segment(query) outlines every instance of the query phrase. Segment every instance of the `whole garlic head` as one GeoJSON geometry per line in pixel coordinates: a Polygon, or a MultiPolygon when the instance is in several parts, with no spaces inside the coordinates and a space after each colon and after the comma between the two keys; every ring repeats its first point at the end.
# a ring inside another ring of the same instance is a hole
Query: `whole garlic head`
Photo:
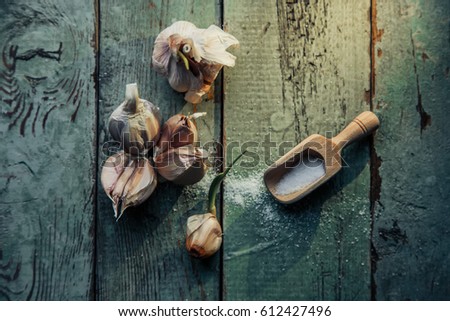
{"type": "Polygon", "coordinates": [[[160,136],[161,116],[159,109],[149,101],[139,98],[137,83],[132,84],[127,84],[126,89],[125,101],[116,108],[109,118],[109,131],[113,139],[121,143],[125,151],[135,155],[140,154],[144,154],[154,147],[160,136]]]}
{"type": "Polygon", "coordinates": [[[205,258],[209,257],[218,251],[222,243],[222,229],[215,215],[211,213],[193,215],[189,217],[187,222],[186,243],[186,248],[190,255],[199,258],[205,258]]]}
{"type": "Polygon", "coordinates": [[[162,31],[155,40],[152,61],[153,68],[159,73],[168,78],[169,83],[173,89],[179,92],[186,92],[185,99],[189,102],[196,104],[200,102],[203,95],[207,93],[222,67],[224,66],[234,67],[236,57],[230,53],[226,51],[229,47],[238,45],[239,43],[237,39],[216,26],[212,25],[206,29],[197,28],[194,24],[186,21],[178,21],[162,31]]]}

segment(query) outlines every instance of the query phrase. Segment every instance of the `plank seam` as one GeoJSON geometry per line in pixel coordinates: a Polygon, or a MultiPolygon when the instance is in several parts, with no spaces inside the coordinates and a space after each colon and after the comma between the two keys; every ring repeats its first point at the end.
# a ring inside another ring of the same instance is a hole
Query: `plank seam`
{"type": "Polygon", "coordinates": [[[99,81],[100,65],[100,0],[94,0],[95,20],[94,27],[95,46],[94,50],[95,54],[94,84],[95,92],[95,132],[94,136],[95,146],[94,150],[95,158],[94,184],[93,211],[93,245],[94,243],[93,251],[92,282],[89,296],[91,301],[97,301],[97,281],[98,283],[97,274],[97,249],[98,245],[97,235],[98,221],[99,217],[98,212],[98,182],[99,174],[98,176],[99,164],[99,121],[99,102],[100,96],[99,91],[100,85],[99,81]]]}
{"type": "MultiPolygon", "coordinates": [[[[369,142],[370,152],[370,193],[369,197],[370,203],[370,246],[369,250],[370,256],[370,297],[372,301],[377,301],[377,286],[375,278],[375,275],[377,268],[378,255],[373,242],[374,233],[375,213],[376,202],[379,200],[379,193],[381,182],[379,175],[380,160],[376,153],[374,136],[372,134],[369,142]]],[[[370,110],[374,112],[374,106],[376,79],[376,74],[375,47],[379,37],[377,22],[377,0],[371,0],[369,17],[370,21],[370,90],[370,97],[369,102],[370,110]]]]}
{"type": "MultiPolygon", "coordinates": [[[[222,161],[220,171],[223,172],[225,168],[226,159],[225,156],[225,122],[224,118],[225,114],[224,109],[224,88],[225,84],[224,77],[224,71],[223,68],[219,79],[220,87],[219,100],[221,120],[220,133],[220,145],[221,143],[220,154],[221,155],[217,155],[222,158],[222,161]]],[[[220,254],[219,273],[219,296],[218,294],[219,301],[224,301],[224,279],[225,275],[224,270],[224,247],[222,243],[220,254]]],[[[220,223],[223,229],[224,227],[224,185],[222,182],[220,189],[220,197],[219,201],[220,213],[220,223]]],[[[224,29],[224,0],[219,0],[219,22],[222,29],[224,29]]],[[[225,240],[223,238],[223,244],[225,240]]]]}

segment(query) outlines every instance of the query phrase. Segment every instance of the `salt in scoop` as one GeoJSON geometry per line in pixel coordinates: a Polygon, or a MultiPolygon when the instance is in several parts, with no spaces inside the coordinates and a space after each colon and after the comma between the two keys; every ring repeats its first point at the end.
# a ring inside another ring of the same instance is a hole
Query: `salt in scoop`
{"type": "Polygon", "coordinates": [[[342,163],[341,152],[344,147],[353,142],[368,135],[374,131],[379,127],[379,120],[373,112],[365,111],[358,116],[340,133],[336,136],[330,139],[318,134],[313,134],[304,140],[283,156],[267,169],[264,175],[264,180],[267,188],[274,197],[280,202],[286,204],[294,203],[307,195],[334,176],[342,167],[342,163]]]}

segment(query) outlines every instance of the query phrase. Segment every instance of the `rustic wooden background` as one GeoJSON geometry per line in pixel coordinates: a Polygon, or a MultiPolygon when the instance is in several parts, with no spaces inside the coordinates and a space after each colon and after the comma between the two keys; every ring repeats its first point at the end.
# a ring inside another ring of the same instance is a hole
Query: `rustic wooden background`
{"type": "Polygon", "coordinates": [[[450,300],[450,140],[450,2],[446,0],[269,0],[265,1],[217,0],[213,1],[121,0],[0,0],[2,60],[0,64],[0,299],[5,300],[331,300],[450,300]],[[165,118],[177,112],[191,112],[193,108],[149,67],[155,35],[176,20],[189,20],[203,28],[215,23],[239,38],[242,46],[232,52],[239,57],[235,68],[223,70],[215,84],[215,91],[197,108],[209,114],[198,123],[202,141],[223,143],[224,148],[216,148],[217,156],[230,160],[243,144],[259,157],[259,165],[251,167],[247,156],[226,180],[218,203],[224,227],[224,243],[221,252],[205,262],[190,258],[184,249],[184,232],[187,216],[204,211],[206,194],[215,169],[198,185],[184,188],[162,182],[147,203],[131,211],[116,224],[111,206],[97,179],[103,161],[114,150],[105,127],[109,114],[122,101],[126,82],[139,82],[141,96],[159,105],[165,118]],[[304,201],[286,207],[275,202],[263,187],[262,171],[288,148],[313,133],[333,135],[363,110],[374,110],[383,124],[375,136],[347,148],[344,157],[349,166],[304,201]],[[277,147],[269,149],[271,140],[277,147]]]}

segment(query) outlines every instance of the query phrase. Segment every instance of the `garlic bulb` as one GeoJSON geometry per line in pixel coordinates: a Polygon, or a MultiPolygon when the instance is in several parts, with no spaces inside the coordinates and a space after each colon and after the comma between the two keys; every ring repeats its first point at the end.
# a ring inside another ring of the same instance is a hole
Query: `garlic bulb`
{"type": "Polygon", "coordinates": [[[160,131],[161,115],[159,109],[150,102],[139,98],[137,84],[133,83],[126,86],[126,96],[125,100],[112,114],[109,119],[109,131],[114,140],[121,142],[123,147],[126,152],[136,155],[140,154],[144,154],[154,147],[159,138],[160,131]]]}
{"type": "Polygon", "coordinates": [[[188,218],[187,222],[186,237],[186,248],[190,255],[199,258],[206,258],[212,255],[218,251],[222,242],[222,229],[216,217],[216,212],[215,199],[221,183],[234,164],[244,155],[246,151],[242,152],[224,172],[217,175],[211,183],[208,195],[208,213],[194,215],[188,218]]]}
{"type": "Polygon", "coordinates": [[[145,158],[135,158],[128,154],[121,152],[108,158],[103,166],[101,174],[101,183],[108,197],[112,200],[115,216],[117,220],[122,216],[125,210],[129,207],[139,205],[149,198],[155,189],[157,184],[156,174],[149,161],[145,158]]]}
{"type": "Polygon", "coordinates": [[[207,171],[207,167],[205,163],[207,158],[207,152],[192,145],[188,145],[177,148],[172,148],[154,157],[155,167],[159,174],[167,180],[180,185],[191,185],[196,183],[202,179],[207,171]]]}
{"type": "Polygon", "coordinates": [[[222,229],[215,215],[209,213],[204,214],[199,214],[188,217],[187,226],[186,248],[191,255],[198,258],[206,258],[217,252],[221,245],[222,241],[222,229]]]}
{"type": "Polygon", "coordinates": [[[187,116],[180,114],[175,115],[168,119],[163,126],[161,133],[161,136],[155,149],[155,156],[162,152],[166,151],[170,148],[176,148],[188,145],[196,145],[198,142],[198,132],[197,127],[194,121],[196,119],[207,114],[205,113],[194,113],[193,115],[187,116]]]}
{"type": "Polygon", "coordinates": [[[203,95],[208,92],[223,65],[233,67],[237,58],[225,50],[232,46],[237,46],[239,43],[237,39],[213,24],[207,29],[198,28],[192,23],[185,21],[178,21],[162,31],[155,40],[152,58],[152,64],[155,70],[167,78],[172,88],[179,92],[186,92],[185,99],[189,102],[196,104],[200,102],[203,95]]]}

